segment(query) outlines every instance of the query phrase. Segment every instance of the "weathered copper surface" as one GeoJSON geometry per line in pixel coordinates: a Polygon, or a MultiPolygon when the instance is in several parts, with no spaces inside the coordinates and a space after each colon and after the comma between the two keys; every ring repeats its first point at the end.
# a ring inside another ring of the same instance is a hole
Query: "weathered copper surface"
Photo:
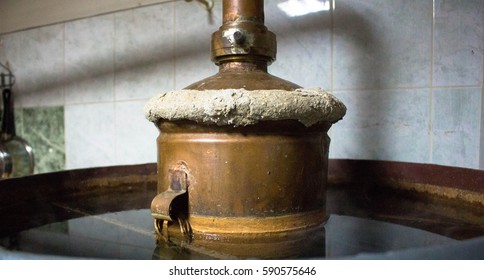
{"type": "Polygon", "coordinates": [[[208,233],[210,224],[213,232],[259,232],[263,229],[272,232],[304,228],[325,222],[325,202],[327,167],[328,140],[325,133],[329,125],[318,125],[307,128],[294,120],[284,122],[266,122],[251,126],[234,128],[226,126],[221,127],[205,126],[190,122],[159,122],[160,134],[158,141],[158,192],[163,193],[168,191],[171,183],[171,169],[182,162],[187,167],[188,203],[187,209],[181,211],[188,214],[194,233],[208,233]],[[298,215],[299,222],[288,224],[287,220],[295,220],[289,215],[298,215]],[[238,229],[232,218],[243,218],[238,229]],[[210,223],[206,221],[217,218],[221,219],[210,223]],[[268,219],[268,217],[280,217],[276,219],[268,219]],[[224,223],[228,228],[222,229],[224,223]]]}
{"type": "Polygon", "coordinates": [[[293,90],[301,87],[298,85],[280,78],[274,76],[267,73],[267,63],[258,61],[248,62],[233,61],[231,62],[225,62],[219,66],[219,72],[212,76],[189,85],[186,89],[204,90],[211,89],[244,88],[244,89],[251,90],[268,89],[266,90],[274,89],[293,90]]]}
{"type": "Polygon", "coordinates": [[[243,1],[239,1],[223,0],[223,23],[226,24],[236,21],[240,19],[244,19],[252,22],[264,24],[264,4],[263,0],[243,1]]]}
{"type": "Polygon", "coordinates": [[[180,215],[180,211],[184,211],[176,208],[185,206],[187,202],[186,196],[188,185],[188,170],[185,162],[180,162],[168,170],[168,188],[166,188],[153,199],[151,206],[151,211],[154,218],[169,221],[173,221],[176,215],[180,215]],[[169,208],[164,206],[169,205],[169,208]]]}

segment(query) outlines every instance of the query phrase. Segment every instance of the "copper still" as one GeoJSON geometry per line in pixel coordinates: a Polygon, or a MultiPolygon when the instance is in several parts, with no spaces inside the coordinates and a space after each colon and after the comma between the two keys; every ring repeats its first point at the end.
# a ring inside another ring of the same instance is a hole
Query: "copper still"
{"type": "Polygon", "coordinates": [[[180,91],[167,92],[153,98],[145,107],[145,116],[156,125],[160,132],[157,142],[158,156],[157,174],[158,178],[157,195],[152,201],[151,210],[157,232],[164,235],[172,228],[181,229],[182,233],[190,239],[214,239],[233,236],[250,236],[271,238],[284,233],[311,229],[324,223],[327,218],[326,207],[326,197],[329,139],[327,132],[331,125],[343,117],[346,110],[343,104],[330,94],[318,89],[306,90],[295,84],[268,74],[267,67],[276,58],[276,37],[264,25],[264,0],[223,0],[223,25],[212,36],[212,61],[220,67],[217,74],[195,83],[180,91]]]}

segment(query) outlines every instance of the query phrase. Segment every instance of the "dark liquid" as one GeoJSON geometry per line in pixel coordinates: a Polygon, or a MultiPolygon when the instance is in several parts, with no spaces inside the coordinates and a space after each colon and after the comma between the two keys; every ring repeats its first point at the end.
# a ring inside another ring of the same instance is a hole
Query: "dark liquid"
{"type": "MultiPolygon", "coordinates": [[[[118,259],[196,259],[236,258],[236,256],[215,252],[204,247],[197,247],[196,242],[187,246],[161,241],[157,246],[152,220],[149,209],[124,211],[92,216],[81,217],[20,232],[8,238],[3,238],[1,242],[2,246],[18,251],[49,255],[89,258],[118,259]]],[[[395,224],[348,216],[331,215],[325,226],[319,229],[305,240],[306,250],[293,257],[308,258],[335,258],[348,257],[363,253],[385,252],[406,249],[428,247],[456,242],[454,239],[437,234],[422,230],[395,224]]],[[[250,253],[244,252],[254,258],[261,256],[256,252],[250,253]]]]}
{"type": "Polygon", "coordinates": [[[328,184],[327,209],[331,215],[325,225],[305,232],[291,233],[269,241],[240,238],[236,240],[223,240],[215,236],[210,240],[194,239],[191,243],[173,236],[157,239],[149,207],[151,200],[156,194],[156,170],[153,165],[143,165],[67,172],[0,181],[0,258],[9,255],[13,258],[48,258],[60,257],[116,259],[183,259],[284,258],[382,258],[391,257],[419,258],[423,255],[411,254],[423,249],[436,250],[434,254],[426,255],[427,258],[468,258],[474,251],[481,252],[478,258],[484,258],[484,242],[476,243],[460,255],[439,251],[442,246],[465,245],[468,239],[484,241],[484,206],[396,190],[384,186],[355,183],[328,184]],[[377,253],[386,255],[369,255],[377,253]]]}

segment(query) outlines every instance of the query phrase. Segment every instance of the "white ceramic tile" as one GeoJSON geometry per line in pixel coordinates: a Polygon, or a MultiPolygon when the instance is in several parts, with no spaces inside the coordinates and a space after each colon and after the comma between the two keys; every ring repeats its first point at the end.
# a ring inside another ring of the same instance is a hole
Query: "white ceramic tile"
{"type": "MultiPolygon", "coordinates": [[[[5,64],[7,60],[6,57],[6,42],[8,35],[6,35],[0,34],[0,62],[2,62],[2,64],[5,64]]],[[[4,71],[3,69],[2,71],[4,71]]]]}
{"type": "Polygon", "coordinates": [[[481,91],[481,111],[480,130],[480,149],[479,147],[480,153],[480,169],[484,169],[484,111],[482,108],[484,108],[484,87],[482,87],[481,91]]]}
{"type": "Polygon", "coordinates": [[[277,44],[277,56],[276,60],[269,68],[270,73],[284,79],[288,80],[306,88],[319,87],[330,90],[331,88],[331,20],[330,11],[323,11],[296,17],[290,17],[283,12],[278,6],[281,2],[286,2],[286,0],[278,0],[276,1],[266,1],[265,6],[265,23],[269,30],[276,34],[277,44]]]}
{"type": "Polygon", "coordinates": [[[173,89],[174,83],[174,28],[173,24],[174,4],[170,3],[168,4],[158,5],[129,10],[115,14],[116,27],[115,38],[115,96],[116,100],[124,100],[143,99],[154,96],[162,91],[173,89]]]}
{"type": "Polygon", "coordinates": [[[372,89],[404,87],[424,87],[430,85],[432,10],[432,0],[368,0],[364,1],[354,0],[335,0],[334,21],[334,54],[333,59],[334,69],[334,90],[367,88],[372,89]]]}
{"type": "Polygon", "coordinates": [[[116,156],[115,147],[115,111],[113,103],[100,103],[98,104],[91,104],[69,105],[65,107],[66,168],[70,169],[114,165],[116,156]]]}
{"type": "Polygon", "coordinates": [[[65,88],[66,104],[72,104],[109,101],[114,99],[113,89],[114,77],[113,59],[114,51],[114,15],[106,15],[69,22],[65,24],[65,88]]]}
{"type": "Polygon", "coordinates": [[[176,42],[175,49],[176,56],[175,73],[175,88],[180,89],[184,88],[195,82],[215,74],[218,72],[218,68],[211,60],[210,44],[211,40],[211,34],[217,30],[222,24],[222,10],[221,1],[215,1],[211,21],[207,11],[196,1],[189,2],[179,1],[175,3],[175,38],[176,42]]]}
{"type": "Polygon", "coordinates": [[[434,85],[440,86],[457,85],[482,85],[483,80],[484,32],[484,1],[480,0],[464,0],[460,1],[446,0],[435,0],[435,20],[434,43],[434,85]]]}
{"type": "Polygon", "coordinates": [[[145,119],[143,112],[143,108],[147,101],[148,100],[140,101],[117,102],[115,106],[116,114],[116,164],[133,164],[153,162],[157,162],[157,154],[156,139],[158,135],[158,131],[153,123],[145,119]]]}
{"type": "Polygon", "coordinates": [[[457,166],[475,168],[479,168],[479,149],[480,137],[481,105],[481,88],[464,88],[462,89],[434,89],[433,94],[433,139],[432,162],[437,164],[457,166]]]}
{"type": "Polygon", "coordinates": [[[331,142],[330,147],[330,158],[369,159],[414,162],[428,162],[429,158],[429,90],[399,90],[377,91],[361,91],[339,92],[335,94],[347,107],[347,115],[330,129],[331,142]]]}
{"type": "Polygon", "coordinates": [[[12,71],[16,78],[16,83],[14,90],[16,106],[28,107],[61,105],[64,103],[63,80],[63,25],[53,25],[51,26],[13,33],[2,36],[2,63],[9,63],[12,71]]]}

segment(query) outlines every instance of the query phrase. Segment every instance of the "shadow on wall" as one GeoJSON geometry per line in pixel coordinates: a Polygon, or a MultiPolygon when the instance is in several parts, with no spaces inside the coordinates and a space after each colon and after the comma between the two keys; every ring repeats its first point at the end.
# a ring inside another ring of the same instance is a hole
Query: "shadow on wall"
{"type": "MultiPolygon", "coordinates": [[[[366,137],[366,133],[344,135],[344,137],[354,137],[350,141],[345,141],[344,144],[350,143],[354,146],[368,150],[363,153],[369,158],[378,158],[380,149],[385,149],[388,135],[382,122],[385,118],[381,109],[384,103],[388,104],[392,102],[392,94],[383,95],[368,91],[359,91],[352,94],[347,94],[343,96],[348,100],[342,100],[348,107],[347,117],[340,122],[351,122],[342,125],[352,128],[351,132],[370,129],[374,132],[370,137],[366,137]],[[362,99],[361,96],[363,95],[368,98],[362,99]],[[358,136],[360,139],[353,139],[358,136]]],[[[339,33],[340,29],[334,28],[334,38],[338,37],[347,44],[350,44],[353,51],[358,53],[358,57],[370,58],[377,58],[372,60],[367,59],[361,62],[371,64],[371,71],[364,71],[366,68],[347,69],[353,72],[352,78],[359,84],[365,85],[369,81],[373,81],[373,88],[377,89],[382,87],[382,77],[377,76],[384,72],[384,66],[378,58],[378,54],[382,52],[383,47],[367,19],[378,15],[366,14],[362,14],[349,5],[342,8],[340,3],[339,10],[339,22],[350,22],[354,26],[358,26],[358,30],[349,29],[353,33],[339,33]]],[[[341,58],[333,57],[335,66],[341,58]]],[[[369,176],[378,176],[378,174],[369,174],[369,176]]],[[[332,145],[340,145],[333,142],[332,145]]],[[[346,147],[348,150],[352,147],[346,147]]]]}
{"type": "MultiPolygon", "coordinates": [[[[207,15],[207,20],[199,24],[209,25],[210,32],[202,32],[198,29],[190,29],[190,32],[184,32],[182,36],[175,33],[171,40],[175,42],[168,48],[166,42],[152,40],[143,45],[143,52],[138,52],[135,57],[129,53],[125,53],[116,48],[114,56],[123,58],[122,66],[114,65],[112,56],[100,57],[94,52],[82,56],[82,69],[66,67],[61,73],[54,71],[40,71],[41,65],[32,67],[31,77],[25,77],[36,83],[24,83],[21,88],[14,89],[22,94],[37,93],[48,93],[73,83],[88,82],[93,79],[106,80],[112,79],[112,75],[121,76],[125,73],[140,71],[144,69],[156,69],[156,65],[175,65],[175,58],[182,63],[195,60],[205,60],[207,64],[213,66],[216,72],[216,67],[210,60],[210,47],[211,33],[216,31],[222,23],[221,14],[221,8],[216,5],[212,19],[207,15]],[[152,54],[159,54],[155,58],[152,54]]],[[[291,19],[300,33],[309,34],[316,31],[320,32],[322,28],[331,28],[319,24],[318,18],[322,13],[310,15],[291,19]]],[[[43,36],[35,34],[36,29],[22,32],[32,32],[33,40],[42,42],[47,37],[62,36],[58,34],[43,34],[43,36]]],[[[272,30],[283,30],[284,22],[279,21],[267,26],[272,30]]],[[[23,72],[18,69],[23,66],[12,64],[13,72],[23,72]]],[[[194,5],[194,3],[181,2],[180,5],[194,5]]],[[[161,30],[159,32],[176,33],[171,30],[161,30]]],[[[177,16],[176,20],[181,22],[186,19],[177,16]]],[[[115,38],[104,38],[109,41],[115,38]]],[[[206,11],[199,9],[205,15],[206,11]]],[[[282,36],[279,31],[276,35],[282,36]]],[[[309,52],[318,50],[307,50],[309,52]]],[[[194,78],[193,83],[198,79],[194,78]]]]}
{"type": "MultiPolygon", "coordinates": [[[[349,108],[344,118],[332,128],[333,130],[342,123],[345,126],[353,128],[352,133],[344,136],[352,139],[343,143],[332,141],[330,145],[337,145],[350,143],[355,146],[364,147],[376,147],[376,150],[368,150],[366,153],[369,158],[378,158],[378,153],[380,149],[385,149],[387,134],[384,127],[379,122],[385,118],[381,110],[383,102],[388,103],[393,95],[378,95],[368,92],[371,102],[358,102],[362,98],[356,95],[364,94],[360,91],[346,96],[348,100],[341,100],[349,108]],[[371,127],[379,129],[373,129],[374,133],[368,139],[361,134],[355,135],[355,129],[367,130],[371,127]]],[[[365,57],[377,57],[383,47],[380,42],[377,34],[375,34],[367,18],[377,15],[367,14],[363,15],[350,6],[342,8],[340,4],[339,9],[339,22],[351,22],[359,27],[357,33],[337,33],[341,31],[333,26],[333,34],[334,38],[339,37],[344,38],[345,43],[351,44],[353,50],[359,53],[365,57]]],[[[380,77],[374,75],[382,74],[383,67],[380,61],[376,60],[370,61],[372,71],[360,71],[365,68],[354,69],[356,72],[353,78],[365,85],[365,81],[375,81],[375,88],[379,88],[382,86],[380,77]]],[[[364,171],[367,178],[374,178],[382,176],[381,171],[370,168],[364,171]]],[[[359,199],[353,197],[347,199],[354,199],[350,204],[358,205],[362,201],[361,197],[369,197],[363,193],[359,199]]],[[[348,170],[346,174],[359,174],[361,170],[348,170]]],[[[338,58],[333,55],[333,66],[338,63],[338,58]]],[[[360,179],[364,179],[362,175],[360,179]]]]}
{"type": "MultiPolygon", "coordinates": [[[[169,42],[152,40],[143,45],[143,51],[134,55],[115,48],[115,56],[123,59],[122,65],[116,65],[112,55],[101,57],[97,55],[95,50],[81,54],[82,64],[82,70],[76,64],[71,68],[63,63],[65,69],[56,71],[42,71],[42,65],[33,65],[28,77],[24,77],[30,81],[21,85],[20,78],[14,90],[22,94],[36,93],[34,94],[50,93],[73,83],[77,84],[95,79],[100,80],[111,80],[113,75],[121,76],[125,73],[140,71],[144,69],[156,69],[156,65],[173,65],[175,56],[183,58],[195,58],[203,54],[210,63],[209,49],[211,33],[206,33],[193,31],[189,36],[175,36],[173,28],[166,30],[160,28],[159,32],[165,32],[173,35],[169,42]],[[206,47],[196,43],[195,42],[206,42],[206,47]],[[154,60],[154,54],[159,54],[154,60]]],[[[65,43],[65,35],[54,34],[57,30],[53,31],[49,30],[41,34],[37,33],[38,30],[52,29],[52,25],[19,32],[31,32],[29,37],[40,46],[51,44],[55,37],[62,36],[63,43],[65,43]]],[[[216,13],[211,17],[207,14],[207,21],[199,24],[210,24],[215,31],[218,27],[216,23],[222,20],[216,13]]],[[[11,66],[14,73],[26,72],[22,65],[16,65],[14,60],[11,66]]],[[[116,34],[109,34],[109,38],[103,38],[107,44],[114,44],[116,34]]],[[[192,3],[181,2],[180,4],[198,6],[192,3]]],[[[99,16],[101,17],[114,17],[114,14],[99,16]]],[[[172,5],[173,3],[166,2],[159,5],[172,5]]],[[[91,28],[104,28],[94,24],[91,28]]],[[[9,60],[7,54],[1,60],[9,60]]],[[[15,32],[4,36],[15,36],[15,32]]],[[[22,48],[22,44],[11,46],[22,48]]],[[[33,58],[42,56],[36,53],[33,58]]],[[[134,35],[132,40],[138,40],[134,35]]],[[[45,50],[35,50],[40,53],[45,50]]],[[[205,14],[206,10],[200,9],[205,14]]],[[[65,55],[58,52],[59,56],[65,55]]],[[[31,62],[35,64],[35,59],[31,62]]],[[[59,31],[66,28],[62,27],[59,31]]],[[[197,9],[201,7],[193,7],[197,9]]]]}
{"type": "MultiPolygon", "coordinates": [[[[430,30],[428,25],[420,31],[415,29],[414,19],[402,20],[413,11],[414,6],[403,3],[401,7],[390,5],[382,8],[391,10],[389,15],[385,15],[370,6],[364,4],[350,5],[349,1],[339,1],[334,20],[333,34],[334,38],[333,57],[334,86],[333,91],[349,108],[346,117],[332,129],[332,137],[339,143],[333,142],[331,147],[337,157],[364,159],[428,162],[429,144],[429,84],[425,77],[420,79],[421,72],[428,76],[430,68],[428,45],[430,30]],[[398,13],[400,8],[405,9],[400,16],[398,13]]],[[[425,11],[415,16],[419,23],[421,18],[427,24],[427,17],[422,18],[429,7],[426,1],[425,11]]]]}

